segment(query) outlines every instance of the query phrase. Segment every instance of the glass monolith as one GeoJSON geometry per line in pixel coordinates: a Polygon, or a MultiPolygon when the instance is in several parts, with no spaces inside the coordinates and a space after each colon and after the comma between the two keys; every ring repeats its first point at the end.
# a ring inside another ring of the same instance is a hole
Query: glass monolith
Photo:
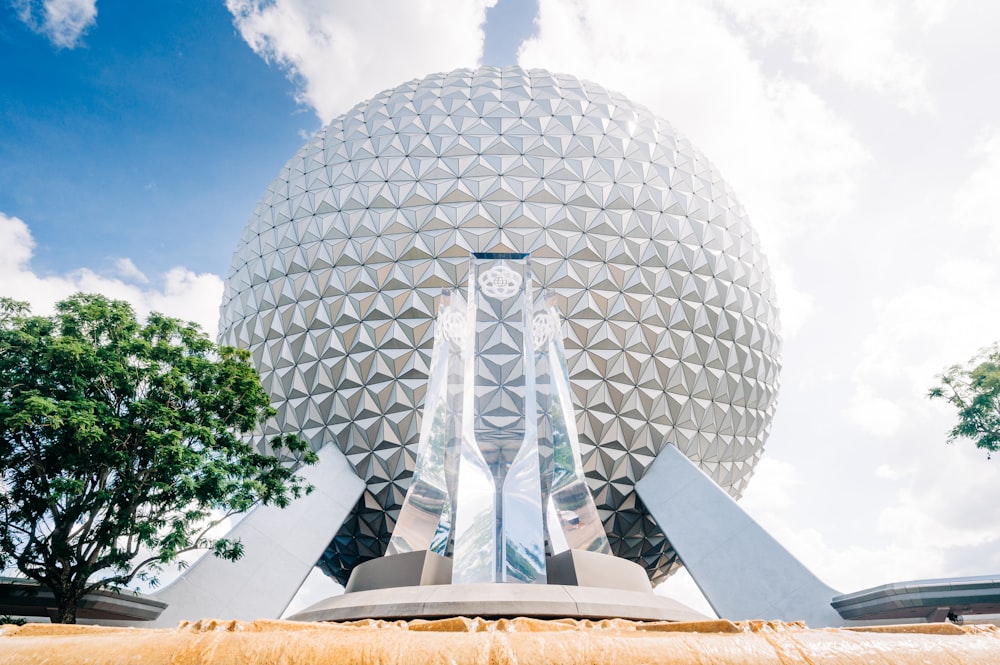
{"type": "Polygon", "coordinates": [[[527,254],[479,253],[471,255],[467,296],[444,292],[439,308],[415,473],[388,546],[388,555],[425,549],[453,558],[453,583],[514,582],[543,584],[546,580],[545,556],[574,548],[611,554],[606,535],[584,477],[562,341],[560,316],[550,295],[535,306],[530,262],[527,254]]]}

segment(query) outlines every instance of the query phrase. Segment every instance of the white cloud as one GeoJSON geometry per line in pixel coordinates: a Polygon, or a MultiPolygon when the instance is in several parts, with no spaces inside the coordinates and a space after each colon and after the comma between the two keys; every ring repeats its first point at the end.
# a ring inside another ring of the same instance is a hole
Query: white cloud
{"type": "MultiPolygon", "coordinates": [[[[995,521],[983,523],[972,509],[980,505],[995,506],[1000,499],[1000,488],[996,487],[996,468],[970,447],[959,448],[942,445],[939,453],[934,455],[934,469],[923,463],[916,470],[917,483],[909,484],[897,493],[896,502],[880,511],[877,522],[878,530],[899,546],[928,552],[951,550],[953,558],[961,558],[958,552],[986,543],[1000,544],[1000,524],[995,521]],[[961,487],[932,481],[942,477],[961,478],[961,487]]],[[[993,554],[994,563],[1000,561],[1000,550],[993,554]]],[[[966,561],[963,567],[968,571],[975,561],[966,561]]]]}
{"type": "Polygon", "coordinates": [[[1000,131],[990,127],[981,132],[970,153],[980,160],[955,196],[950,220],[926,220],[921,225],[936,231],[928,240],[934,243],[934,263],[915,273],[895,296],[872,301],[873,323],[864,343],[865,354],[854,371],[855,390],[848,416],[868,430],[881,436],[895,436],[905,424],[924,417],[927,409],[926,394],[938,374],[948,366],[968,360],[977,351],[1000,338],[1000,308],[996,307],[1000,284],[1000,229],[996,223],[995,186],[1000,180],[1000,131]]]}
{"type": "Polygon", "coordinates": [[[330,577],[325,574],[318,568],[313,568],[296,594],[289,603],[282,614],[282,618],[290,616],[316,603],[331,597],[343,594],[344,588],[330,577]]]}
{"type": "Polygon", "coordinates": [[[850,126],[808,85],[786,76],[768,76],[754,58],[744,37],[736,33],[723,15],[706,4],[684,0],[540,0],[537,35],[522,44],[518,60],[523,66],[570,72],[621,92],[670,121],[716,164],[748,210],[775,275],[786,336],[794,335],[814,313],[812,298],[797,285],[797,275],[783,258],[783,248],[796,237],[831,233],[853,208],[859,181],[871,157],[850,126]]]}
{"type": "MultiPolygon", "coordinates": [[[[941,543],[933,550],[914,548],[909,544],[901,546],[894,543],[856,544],[830,543],[818,526],[792,526],[787,518],[787,513],[801,495],[806,481],[803,476],[793,465],[773,457],[765,457],[759,465],[754,478],[739,505],[820,579],[842,592],[849,592],[888,582],[901,580],[899,570],[906,570],[909,578],[934,576],[942,559],[941,543]]],[[[828,505],[812,506],[813,521],[820,525],[838,516],[835,497],[831,497],[828,505]]]]}
{"type": "Polygon", "coordinates": [[[656,587],[654,591],[657,595],[677,601],[711,618],[718,617],[688,571],[682,568],[656,587]]]}
{"type": "Polygon", "coordinates": [[[127,281],[139,282],[144,284],[149,282],[148,278],[134,263],[130,258],[119,258],[115,260],[115,270],[121,278],[127,281]]]}
{"type": "Polygon", "coordinates": [[[0,247],[4,247],[4,251],[0,253],[0,274],[6,275],[20,271],[30,261],[34,248],[34,241],[26,224],[18,218],[9,217],[0,212],[0,247]]]}
{"type": "Polygon", "coordinates": [[[778,290],[778,296],[780,319],[780,332],[784,340],[796,336],[805,324],[816,315],[817,309],[814,296],[800,288],[796,282],[794,273],[789,264],[776,255],[769,255],[774,257],[770,263],[771,273],[778,290]]]}
{"type": "Polygon", "coordinates": [[[798,467],[766,455],[742,505],[825,581],[845,591],[906,579],[989,573],[1000,565],[1000,526],[991,517],[1000,500],[995,465],[968,441],[945,446],[946,434],[957,416],[947,404],[926,398],[937,374],[951,364],[964,362],[982,347],[1000,337],[1000,309],[995,306],[1000,288],[1000,242],[993,214],[996,182],[1000,181],[1000,134],[990,128],[981,133],[971,152],[975,160],[964,182],[955,185],[952,209],[925,208],[926,199],[918,198],[891,219],[868,218],[860,228],[883,228],[890,244],[865,247],[845,232],[842,244],[830,246],[842,265],[863,267],[855,273],[864,294],[876,293],[867,301],[853,302],[842,295],[845,283],[833,289],[826,325],[842,329],[856,325],[860,344],[843,374],[819,396],[824,402],[804,416],[794,444],[815,452],[797,453],[798,467]],[[779,499],[782,493],[809,495],[808,510],[779,499]],[[795,470],[793,478],[767,475],[775,462],[795,470]],[[846,403],[846,422],[828,412],[831,404],[846,403]],[[810,420],[825,423],[814,431],[807,428],[810,420]],[[862,263],[863,256],[876,256],[879,263],[862,263]]]}
{"type": "Polygon", "coordinates": [[[926,394],[944,367],[967,360],[980,348],[1000,337],[1000,309],[992,305],[1000,292],[1000,266],[994,261],[966,256],[962,257],[943,257],[941,263],[927,270],[924,283],[912,284],[890,299],[875,301],[872,306],[874,318],[872,327],[864,342],[865,354],[854,370],[854,394],[848,415],[869,432],[885,437],[897,435],[904,424],[922,417],[927,409],[926,394]]]}
{"type": "MultiPolygon", "coordinates": [[[[832,542],[824,535],[822,524],[841,517],[838,496],[831,496],[825,505],[812,506],[814,526],[792,526],[782,516],[782,509],[768,504],[765,498],[773,491],[754,481],[741,505],[798,558],[826,582],[842,592],[850,592],[890,582],[958,575],[988,574],[1000,567],[1000,523],[983,520],[983,508],[997,505],[1000,499],[995,467],[971,448],[952,447],[938,443],[931,447],[914,446],[909,455],[901,455],[901,470],[885,465],[877,471],[884,481],[895,483],[899,486],[886,506],[873,505],[870,512],[845,516],[858,523],[856,531],[860,534],[873,525],[874,534],[865,534],[863,541],[832,542]]],[[[849,491],[866,491],[860,484],[848,483],[849,491]]]]}
{"type": "Polygon", "coordinates": [[[923,29],[927,30],[943,22],[954,0],[914,0],[912,8],[923,29]]]}
{"type": "MultiPolygon", "coordinates": [[[[1000,566],[1000,524],[983,523],[976,505],[968,503],[969,497],[979,497],[982,504],[995,505],[1000,501],[1000,487],[995,483],[996,470],[973,451],[939,445],[930,449],[906,456],[902,471],[883,464],[877,475],[887,482],[905,480],[886,506],[872,505],[870,512],[843,515],[840,493],[826,496],[826,502],[809,506],[810,521],[805,525],[790,523],[788,511],[800,503],[806,484],[813,482],[812,477],[786,461],[765,455],[739,505],[819,578],[841,592],[847,593],[891,582],[956,575],[986,574],[1000,566]],[[859,538],[833,542],[825,533],[825,525],[840,518],[854,521],[859,538]],[[961,478],[961,483],[941,481],[961,478]],[[869,528],[874,534],[863,534],[869,528]]],[[[657,593],[671,597],[706,612],[700,593],[687,573],[673,577],[657,588],[657,593]]],[[[833,492],[866,492],[863,484],[841,476],[833,492]]]]}
{"type": "MultiPolygon", "coordinates": [[[[30,267],[34,244],[29,228],[21,219],[0,213],[0,245],[4,250],[0,255],[0,295],[29,302],[36,313],[50,312],[56,302],[77,292],[94,292],[130,302],[141,318],[153,311],[198,323],[214,339],[217,332],[219,304],[222,296],[223,282],[219,276],[208,273],[197,274],[182,267],[174,267],[162,276],[161,284],[157,286],[140,285],[100,275],[88,269],[80,269],[53,275],[38,275],[30,267]]],[[[115,265],[119,271],[131,269],[132,273],[125,276],[135,282],[138,276],[146,277],[129,259],[119,259],[115,265]]]]}
{"type": "MultiPolygon", "coordinates": [[[[914,228],[932,229],[924,242],[933,243],[933,263],[910,273],[895,296],[875,298],[871,304],[872,321],[864,342],[864,353],[852,375],[854,392],[846,415],[873,437],[886,461],[878,466],[877,477],[894,488],[892,501],[877,513],[876,530],[892,547],[882,555],[898,559],[911,578],[917,570],[931,576],[986,573],[1000,566],[1000,524],[984,517],[1000,502],[995,466],[968,440],[945,446],[945,435],[958,416],[949,405],[926,398],[936,376],[948,366],[966,361],[981,348],[1000,338],[1000,308],[996,307],[1000,284],[1000,237],[995,221],[995,189],[1000,177],[1000,133],[991,128],[981,132],[971,152],[978,161],[955,195],[950,219],[909,219],[914,228]]],[[[887,257],[902,266],[902,258],[887,257]]]]}
{"type": "Polygon", "coordinates": [[[980,160],[981,164],[957,193],[954,202],[954,220],[962,229],[971,233],[980,243],[984,242],[993,248],[995,254],[1000,254],[1000,226],[997,222],[996,186],[1000,179],[1000,128],[991,126],[983,129],[980,133],[971,150],[972,155],[980,160]]]}
{"type": "Polygon", "coordinates": [[[739,501],[742,507],[756,516],[785,510],[794,504],[796,495],[803,482],[792,464],[772,457],[764,457],[755,468],[750,491],[739,501]]]}
{"type": "Polygon", "coordinates": [[[848,411],[848,416],[857,424],[868,433],[882,437],[889,437],[897,434],[905,420],[905,413],[896,402],[873,394],[873,389],[869,386],[861,386],[855,393],[848,411]]]}
{"type": "Polygon", "coordinates": [[[837,77],[853,86],[869,89],[891,97],[903,108],[914,111],[932,109],[933,101],[926,87],[926,64],[918,54],[905,51],[899,44],[903,24],[911,18],[920,19],[920,29],[927,30],[941,21],[947,9],[942,2],[873,2],[863,0],[723,0],[722,5],[755,36],[766,44],[781,38],[791,39],[795,60],[816,66],[822,73],[837,77]]]}
{"type": "Polygon", "coordinates": [[[96,23],[97,12],[96,0],[45,0],[39,4],[38,0],[15,0],[13,4],[19,18],[35,31],[44,35],[57,47],[71,49],[78,46],[85,32],[96,23]]]}
{"type": "Polygon", "coordinates": [[[255,52],[285,69],[298,88],[297,100],[313,108],[324,124],[359,101],[405,80],[478,63],[482,53],[485,12],[497,0],[472,0],[458,3],[447,0],[393,0],[386,2],[328,2],[321,0],[225,0],[242,36],[255,52]]]}

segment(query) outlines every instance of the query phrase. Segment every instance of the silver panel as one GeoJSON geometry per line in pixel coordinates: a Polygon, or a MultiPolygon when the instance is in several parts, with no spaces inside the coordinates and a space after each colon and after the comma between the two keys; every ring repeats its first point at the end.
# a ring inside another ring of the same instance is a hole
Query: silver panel
{"type": "Polygon", "coordinates": [[[675,552],[632,488],[666,442],[673,443],[734,497],[741,493],[762,450],[773,412],[779,372],[778,317],[768,266],[741,205],[713,166],[666,122],[622,96],[591,83],[539,70],[483,68],[431,75],[382,92],[331,122],[287,163],[258,204],[236,247],[221,311],[222,341],[249,348],[279,412],[264,434],[299,433],[318,447],[327,441],[338,445],[367,483],[365,493],[327,552],[323,565],[342,581],[356,562],[384,554],[414,467],[433,342],[432,322],[440,289],[458,287],[466,280],[468,252],[497,249],[530,252],[540,288],[551,288],[566,319],[566,356],[586,476],[614,553],[641,563],[656,583],[677,564],[675,552]]]}
{"type": "Polygon", "coordinates": [[[133,624],[146,627],[176,627],[180,621],[204,617],[224,617],[241,620],[280,617],[315,566],[315,562],[364,489],[364,484],[336,446],[328,446],[319,451],[319,461],[316,465],[299,468],[298,474],[316,490],[297,499],[284,508],[274,505],[254,507],[225,536],[240,540],[246,547],[246,554],[236,563],[206,553],[170,583],[155,592],[152,597],[169,605],[155,621],[133,624]]]}
{"type": "Polygon", "coordinates": [[[813,628],[842,626],[845,622],[830,603],[840,593],[824,583],[779,543],[734,501],[673,446],[668,446],[660,454],[636,487],[645,504],[670,536],[686,567],[717,615],[733,621],[765,617],[781,621],[804,621],[813,628]]]}

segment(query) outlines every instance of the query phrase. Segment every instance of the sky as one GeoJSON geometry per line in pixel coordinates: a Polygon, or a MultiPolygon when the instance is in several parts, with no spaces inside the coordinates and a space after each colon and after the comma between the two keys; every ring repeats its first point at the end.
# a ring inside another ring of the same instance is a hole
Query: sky
{"type": "MultiPolygon", "coordinates": [[[[781,311],[783,343],[780,398],[765,454],[740,504],[826,582],[845,593],[898,580],[1000,573],[1000,459],[989,460],[968,442],[945,443],[955,413],[925,396],[939,372],[1000,338],[1000,222],[995,213],[1000,184],[1000,92],[994,69],[1000,58],[1000,4],[985,0],[452,0],[357,2],[310,0],[181,0],[137,3],[120,0],[0,0],[0,295],[30,301],[40,313],[74,291],[99,291],[131,301],[141,314],[153,310],[199,322],[215,334],[222,283],[241,230],[266,187],[306,138],[356,103],[407,80],[461,67],[516,64],[565,72],[619,91],[667,120],[713,161],[744,203],[772,267],[781,311]]],[[[705,610],[689,577],[677,574],[659,590],[705,610]]]]}

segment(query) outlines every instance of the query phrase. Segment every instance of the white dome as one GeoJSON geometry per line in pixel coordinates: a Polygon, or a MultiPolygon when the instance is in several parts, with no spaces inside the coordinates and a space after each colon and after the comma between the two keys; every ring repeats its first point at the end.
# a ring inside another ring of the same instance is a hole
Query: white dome
{"type": "Polygon", "coordinates": [[[615,553],[644,565],[655,583],[677,565],[675,553],[632,489],[664,444],[674,443],[734,497],[741,493],[762,450],[774,410],[779,370],[778,316],[768,267],[742,208],[712,165],[665,122],[619,95],[573,77],[517,68],[483,68],[432,75],[381,93],[331,122],[289,161],[258,204],[236,248],[221,311],[222,342],[248,348],[279,413],[264,434],[298,433],[314,445],[337,444],[367,483],[366,492],[323,559],[328,571],[343,581],[357,562],[383,554],[412,473],[437,300],[441,288],[463,285],[470,251],[529,251],[539,286],[553,289],[567,320],[566,346],[587,476],[615,553]]]}

